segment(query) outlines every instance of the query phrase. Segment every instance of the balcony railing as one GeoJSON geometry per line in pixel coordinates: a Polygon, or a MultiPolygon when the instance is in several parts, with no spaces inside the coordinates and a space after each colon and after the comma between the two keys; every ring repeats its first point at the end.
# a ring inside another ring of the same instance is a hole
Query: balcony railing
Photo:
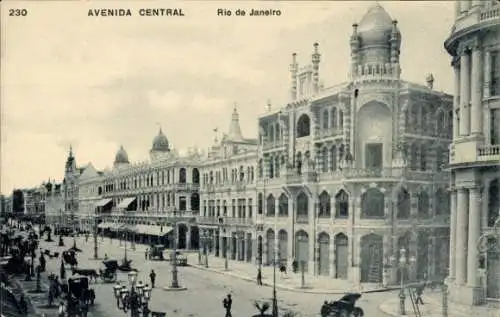
{"type": "Polygon", "coordinates": [[[177,183],[176,182],[175,187],[178,191],[198,190],[200,186],[200,184],[190,183],[177,183]]]}
{"type": "Polygon", "coordinates": [[[285,145],[286,144],[282,141],[277,141],[279,142],[267,142],[263,144],[263,148],[264,150],[268,150],[276,148],[284,147],[285,145]]]}
{"type": "Polygon", "coordinates": [[[325,129],[319,130],[315,137],[315,139],[319,139],[336,136],[344,134],[343,133],[343,129],[341,128],[327,128],[329,129],[325,129]]]}
{"type": "Polygon", "coordinates": [[[477,144],[477,142],[463,142],[461,143],[455,143],[450,146],[450,164],[470,163],[487,162],[491,162],[497,164],[500,160],[500,145],[489,145],[477,144]]]}
{"type": "Polygon", "coordinates": [[[307,224],[309,221],[309,219],[308,215],[297,215],[296,220],[297,223],[307,224]]]}
{"type": "Polygon", "coordinates": [[[496,156],[500,156],[500,145],[485,145],[487,146],[482,146],[478,148],[478,156],[479,158],[483,157],[487,158],[491,156],[495,157],[496,156]]]}
{"type": "Polygon", "coordinates": [[[224,216],[197,216],[196,220],[198,224],[219,225],[253,225],[253,220],[249,218],[236,218],[224,216]]]}
{"type": "Polygon", "coordinates": [[[489,20],[496,19],[500,18],[500,6],[496,6],[485,10],[480,13],[480,19],[479,17],[480,22],[486,21],[489,20]]]}

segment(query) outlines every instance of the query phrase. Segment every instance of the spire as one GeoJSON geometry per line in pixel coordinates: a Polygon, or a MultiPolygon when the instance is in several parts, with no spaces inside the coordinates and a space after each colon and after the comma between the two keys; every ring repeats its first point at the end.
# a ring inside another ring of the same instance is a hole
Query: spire
{"type": "Polygon", "coordinates": [[[243,138],[239,122],[239,116],[236,103],[235,103],[233,111],[230,125],[229,129],[228,138],[231,140],[242,140],[243,138]]]}
{"type": "Polygon", "coordinates": [[[69,158],[73,158],[73,155],[72,146],[70,143],[69,152],[69,158]]]}

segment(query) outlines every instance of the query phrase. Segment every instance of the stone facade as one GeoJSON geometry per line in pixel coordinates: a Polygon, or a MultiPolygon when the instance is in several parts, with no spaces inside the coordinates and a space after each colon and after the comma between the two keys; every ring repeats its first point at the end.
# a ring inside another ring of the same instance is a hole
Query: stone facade
{"type": "Polygon", "coordinates": [[[500,299],[500,238],[493,228],[499,225],[498,220],[500,209],[500,172],[499,168],[500,156],[500,6],[498,1],[456,1],[455,22],[450,35],[445,42],[445,48],[452,57],[452,66],[455,72],[455,92],[453,118],[453,142],[451,146],[450,165],[452,172],[451,216],[451,250],[449,280],[452,300],[466,304],[483,304],[487,298],[500,299]],[[481,238],[490,242],[486,251],[478,245],[481,238]]]}

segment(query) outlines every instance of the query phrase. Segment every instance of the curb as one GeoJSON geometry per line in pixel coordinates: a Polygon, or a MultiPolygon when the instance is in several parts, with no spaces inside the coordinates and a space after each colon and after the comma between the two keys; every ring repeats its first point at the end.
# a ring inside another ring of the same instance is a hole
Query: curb
{"type": "MultiPolygon", "coordinates": [[[[332,290],[331,291],[325,290],[318,290],[303,288],[297,288],[280,285],[276,283],[276,288],[287,291],[298,293],[303,293],[323,295],[340,295],[346,293],[350,291],[332,290]]],[[[223,275],[226,275],[241,279],[242,280],[250,282],[255,283],[255,279],[249,277],[243,276],[236,274],[230,272],[232,271],[222,271],[214,269],[208,268],[198,265],[191,264],[190,266],[199,270],[204,270],[223,275]]],[[[273,287],[273,284],[268,282],[263,281],[262,284],[264,286],[273,287]]],[[[376,292],[374,291],[368,291],[366,292],[361,292],[363,293],[376,292]]]]}

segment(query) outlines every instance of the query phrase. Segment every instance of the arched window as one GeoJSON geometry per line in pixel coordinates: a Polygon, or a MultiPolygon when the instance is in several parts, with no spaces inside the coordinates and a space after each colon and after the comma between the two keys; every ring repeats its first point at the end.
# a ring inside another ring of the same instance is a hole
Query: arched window
{"type": "Polygon", "coordinates": [[[383,193],[379,189],[371,188],[362,194],[361,199],[361,214],[362,218],[380,218],[384,217],[385,213],[385,198],[383,193]]]}
{"type": "Polygon", "coordinates": [[[406,189],[402,188],[401,188],[398,194],[397,201],[397,218],[400,219],[408,219],[410,216],[410,206],[411,208],[410,199],[410,195],[406,189]]]}
{"type": "Polygon", "coordinates": [[[421,145],[420,152],[420,166],[419,166],[421,171],[426,171],[427,169],[427,158],[428,150],[426,145],[421,145]]]}
{"type": "Polygon", "coordinates": [[[302,221],[307,220],[308,216],[308,207],[309,209],[308,203],[308,199],[307,195],[303,192],[301,192],[297,197],[297,219],[301,219],[302,221]]]}
{"type": "Polygon", "coordinates": [[[275,162],[275,176],[278,177],[280,176],[280,158],[281,157],[277,156],[274,158],[275,162]]]}
{"type": "Polygon", "coordinates": [[[495,179],[490,182],[488,192],[488,215],[487,219],[488,223],[488,227],[492,227],[500,215],[500,179],[495,179]]]}
{"type": "Polygon", "coordinates": [[[347,193],[343,190],[340,190],[335,197],[336,211],[336,217],[339,218],[347,218],[349,214],[349,197],[347,193]]]}
{"type": "Polygon", "coordinates": [[[288,198],[285,194],[281,194],[279,198],[279,202],[278,204],[279,208],[278,213],[279,216],[288,216],[288,198]]]}
{"type": "Polygon", "coordinates": [[[267,199],[266,204],[266,215],[269,216],[274,216],[275,214],[275,199],[273,195],[271,194],[270,194],[267,199]]]}
{"type": "Polygon", "coordinates": [[[186,170],[185,168],[181,168],[179,171],[179,183],[184,184],[186,183],[186,170]]]}
{"type": "Polygon", "coordinates": [[[339,128],[343,128],[344,120],[344,115],[342,110],[339,110],[338,115],[339,119],[338,117],[339,124],[338,125],[339,128]]]}
{"type": "Polygon", "coordinates": [[[328,109],[324,109],[323,111],[322,120],[322,127],[325,131],[326,130],[329,128],[329,116],[328,109]]]}
{"type": "Polygon", "coordinates": [[[426,133],[428,128],[428,113],[427,106],[426,108],[425,106],[421,108],[421,124],[422,132],[426,133]]]}
{"type": "Polygon", "coordinates": [[[445,115],[444,111],[439,110],[437,114],[437,118],[436,131],[438,135],[440,135],[444,132],[446,131],[445,122],[445,115]]]}
{"type": "Polygon", "coordinates": [[[196,168],[195,167],[192,171],[192,183],[195,184],[199,184],[200,182],[200,177],[199,170],[196,168]]]}
{"type": "Polygon", "coordinates": [[[337,169],[337,149],[335,145],[330,148],[330,159],[329,170],[332,171],[336,171],[337,169]]]}
{"type": "Polygon", "coordinates": [[[419,151],[419,147],[418,146],[416,143],[413,143],[410,148],[410,168],[413,170],[417,170],[418,168],[419,151]]]}
{"type": "Polygon", "coordinates": [[[328,170],[328,151],[326,147],[325,147],[321,149],[322,161],[322,172],[327,172],[328,170]]]}
{"type": "Polygon", "coordinates": [[[336,128],[338,127],[337,122],[337,108],[335,107],[332,108],[331,121],[331,127],[335,129],[336,128]]]}
{"type": "Polygon", "coordinates": [[[190,203],[191,201],[191,210],[194,211],[199,211],[200,199],[199,194],[197,193],[193,193],[191,196],[190,203]]]}
{"type": "Polygon", "coordinates": [[[239,180],[240,182],[244,181],[244,168],[245,167],[241,166],[239,168],[239,180]]]}
{"type": "Polygon", "coordinates": [[[273,124],[269,124],[268,129],[268,142],[273,142],[275,139],[274,129],[274,125],[273,124]]]}
{"type": "Polygon", "coordinates": [[[438,188],[435,194],[434,200],[434,204],[436,209],[435,213],[437,214],[435,215],[448,215],[450,210],[449,209],[449,197],[446,193],[444,189],[440,188],[438,188]]]}
{"type": "Polygon", "coordinates": [[[269,178],[274,178],[274,161],[272,157],[269,157],[268,161],[269,171],[269,178]]]}
{"type": "Polygon", "coordinates": [[[418,208],[418,214],[420,218],[427,218],[429,215],[429,196],[426,191],[421,191],[418,196],[418,200],[417,204],[418,208]]]}
{"type": "Polygon", "coordinates": [[[310,119],[308,115],[304,114],[299,117],[297,124],[297,137],[302,137],[309,136],[310,134],[310,119]]]}
{"type": "Polygon", "coordinates": [[[323,191],[319,196],[319,212],[318,216],[321,217],[330,217],[331,213],[331,208],[330,195],[325,191],[323,191]]]}
{"type": "Polygon", "coordinates": [[[258,195],[258,213],[259,215],[263,213],[263,195],[264,194],[260,193],[258,195]]]}

